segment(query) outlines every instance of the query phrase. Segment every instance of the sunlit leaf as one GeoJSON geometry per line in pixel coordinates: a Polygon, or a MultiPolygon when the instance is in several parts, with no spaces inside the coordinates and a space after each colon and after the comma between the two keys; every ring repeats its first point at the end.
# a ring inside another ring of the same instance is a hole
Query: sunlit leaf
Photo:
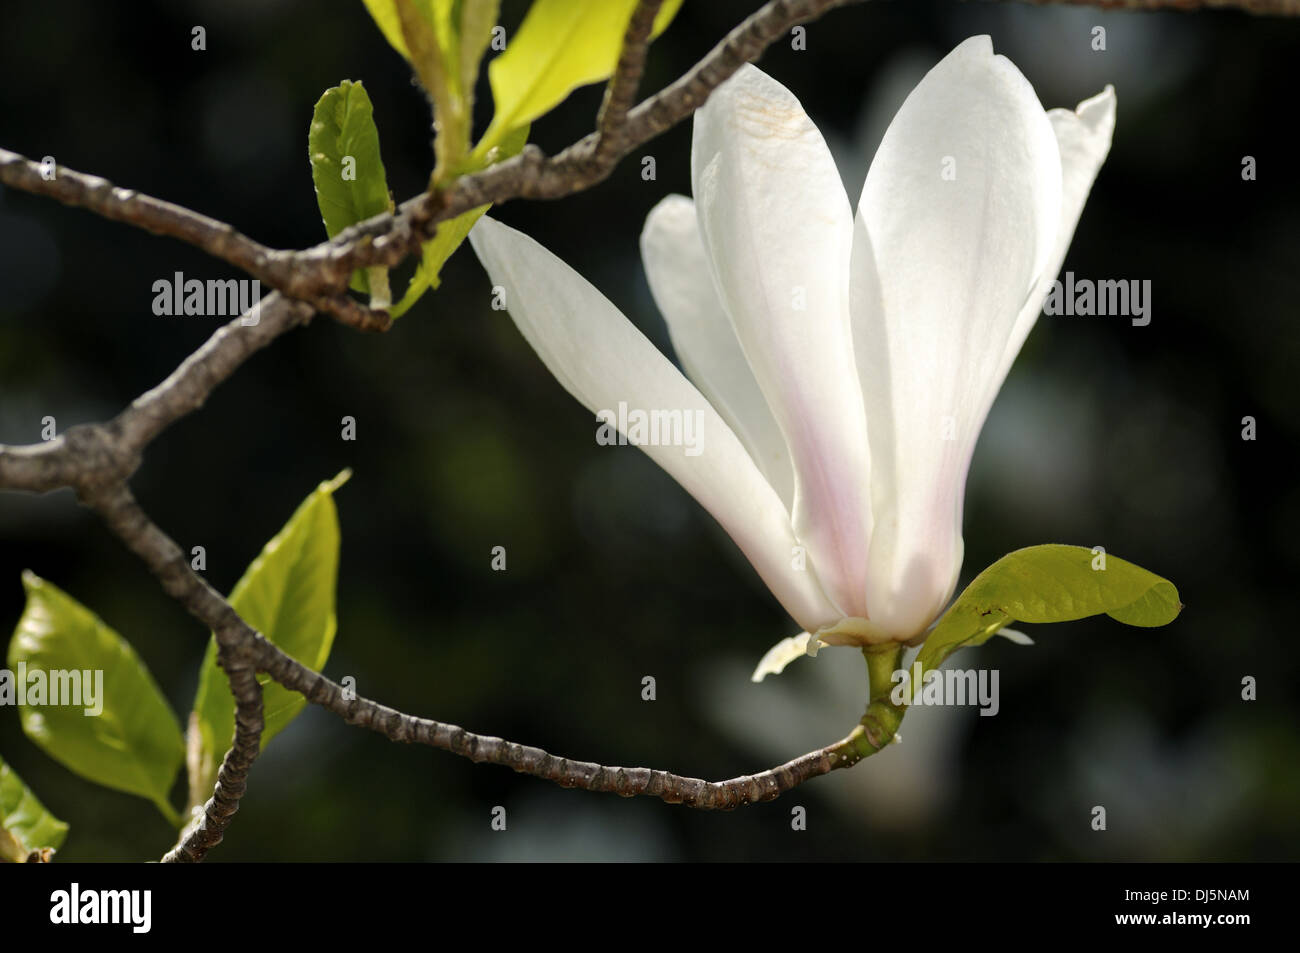
{"type": "Polygon", "coordinates": [[[0,756],[0,862],[22,862],[32,851],[55,850],[61,846],[68,832],[68,824],[60,820],[47,810],[12,768],[0,756]]]}
{"type": "Polygon", "coordinates": [[[458,0],[453,6],[460,6],[460,15],[458,31],[458,56],[460,71],[461,94],[472,104],[473,89],[477,79],[481,61],[491,42],[493,28],[498,24],[500,0],[458,0]]]}
{"type": "MultiPolygon", "coordinates": [[[[282,530],[267,544],[236,585],[229,599],[232,606],[249,625],[302,664],[319,671],[328,660],[336,630],[335,604],[340,545],[339,527],[333,494],[351,475],[346,471],[332,481],[322,483],[299,507],[282,530]]],[[[218,663],[214,637],[204,659],[190,727],[193,752],[190,783],[191,798],[210,792],[222,757],[233,741],[235,707],[228,676],[218,663]]],[[[263,747],[303,709],[306,700],[262,675],[264,718],[263,747]]]]}
{"type": "Polygon", "coordinates": [[[129,643],[80,603],[32,572],[22,575],[28,602],[10,644],[7,663],[11,671],[27,673],[27,704],[20,706],[22,727],[27,736],[68,769],[101,785],[148,798],[172,821],[177,814],[167,799],[184,755],[184,744],[177,718],[148,670],[129,643]],[[44,704],[33,704],[33,678],[40,671],[45,687],[44,704]],[[80,693],[80,704],[51,704],[56,683],[61,695],[80,693]]]}
{"type": "MultiPolygon", "coordinates": [[[[509,132],[546,114],[578,87],[607,79],[616,67],[625,33],[637,0],[535,0],[516,34],[508,40],[506,49],[489,64],[488,72],[494,99],[495,115],[478,149],[485,150],[500,143],[509,132]]],[[[665,29],[681,5],[681,0],[667,0],[661,8],[652,33],[656,36],[665,29]]]]}
{"type": "MultiPolygon", "coordinates": [[[[393,204],[387,184],[371,102],[362,84],[345,80],[338,86],[327,90],[316,104],[309,132],[309,154],[318,203],[329,238],[359,221],[393,210],[393,204]]],[[[370,292],[370,283],[365,272],[358,269],[350,284],[356,291],[370,292]]]]}
{"type": "MultiPolygon", "coordinates": [[[[364,4],[386,39],[403,57],[409,59],[410,55],[403,37],[400,19],[397,12],[397,0],[363,0],[364,4]]],[[[427,4],[427,0],[416,0],[416,2],[423,2],[427,4]]]]}
{"type": "Polygon", "coordinates": [[[925,670],[939,666],[949,654],[963,647],[982,644],[1013,621],[1035,624],[1070,621],[1104,613],[1128,625],[1151,627],[1164,625],[1174,620],[1182,607],[1176,587],[1169,581],[1122,559],[1082,547],[1055,544],[1030,547],[1010,553],[979,574],[959,597],[928,636],[917,658],[925,670]]]}
{"type": "MultiPolygon", "coordinates": [[[[393,318],[399,317],[412,307],[430,288],[436,289],[439,285],[441,269],[449,258],[465,240],[474,225],[491,206],[482,205],[438,225],[433,239],[423,244],[421,261],[403,298],[390,310],[393,318]]],[[[515,130],[485,158],[484,168],[518,154],[526,143],[530,127],[525,125],[515,130]]]]}

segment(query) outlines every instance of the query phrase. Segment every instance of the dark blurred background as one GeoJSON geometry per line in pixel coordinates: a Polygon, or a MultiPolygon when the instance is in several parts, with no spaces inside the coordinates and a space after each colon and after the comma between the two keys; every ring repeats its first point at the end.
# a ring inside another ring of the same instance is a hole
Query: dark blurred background
{"type": "MultiPolygon", "coordinates": [[[[1142,631],[1102,618],[1035,630],[1032,649],[999,640],[959,663],[1001,670],[1001,713],[918,708],[903,723],[904,743],[852,770],[817,780],[773,803],[719,815],[577,792],[425,749],[397,746],[310,707],[257,761],[240,815],[212,860],[645,859],[1076,859],[1197,860],[1296,859],[1300,842],[1300,754],[1292,600],[1300,503],[1286,452],[1296,439],[1299,190],[1293,166],[1294,67],[1300,24],[1233,14],[1157,15],[917,0],[850,7],[809,26],[806,52],[778,43],[760,63],[797,94],[833,144],[854,202],[884,125],[918,77],[965,36],[985,32],[1031,79],[1045,106],[1071,106],[1113,82],[1120,103],[1113,151],[1093,191],[1065,267],[1082,277],[1152,280],[1152,324],[1139,328],[1120,318],[1043,317],[999,396],[975,456],[967,499],[965,580],[1008,550],[1049,540],[1102,546],[1174,580],[1187,607],[1173,626],[1142,631]],[[492,806],[508,807],[508,832],[489,830],[492,806]],[[1240,700],[1245,675],[1259,679],[1259,701],[1240,700]],[[1107,807],[1108,831],[1090,829],[1092,806],[1107,807]],[[790,830],[793,806],[808,808],[807,832],[790,830]],[[1240,439],[1244,415],[1258,419],[1258,441],[1240,439]],[[1091,50],[1092,26],[1107,27],[1107,51],[1091,50]],[[1242,182],[1244,155],[1258,160],[1258,181],[1242,182]]],[[[327,672],[396,707],[576,757],[719,779],[761,769],[841,737],[861,714],[865,673],[854,651],[831,650],[755,687],[747,677],[764,650],[795,629],[712,519],[638,450],[596,447],[592,419],[550,376],[504,314],[490,310],[488,281],[467,246],[445,268],[445,282],[385,336],[362,336],[323,319],[280,340],[153,445],[133,485],[148,510],[184,547],[206,546],[210,581],[225,592],[313,486],[349,465],[356,476],[338,495],[343,534],[338,638],[327,672]],[[508,548],[508,571],[488,570],[495,545],[508,548]],[[358,419],[358,441],[340,441],[342,416],[358,419]],[[657,678],[658,700],[640,700],[644,675],[657,678]]],[[[177,0],[139,3],[68,0],[58,5],[5,2],[0,20],[0,143],[212,214],[273,247],[304,247],[324,238],[307,162],[306,135],[314,101],[342,78],[364,81],[372,97],[390,184],[400,200],[421,189],[432,163],[425,103],[358,0],[177,0]],[[207,52],[190,50],[193,25],[206,26],[207,52]]],[[[154,317],[151,284],[160,277],[238,277],[191,248],[0,188],[0,443],[36,442],[45,414],[67,426],[108,417],[163,377],[214,330],[210,319],[154,317]]],[[[21,569],[30,567],[91,607],[137,647],[184,721],[207,636],[69,495],[0,496],[0,626],[7,634],[22,613],[21,569]]],[[[514,203],[494,213],[536,237],[594,282],[663,348],[668,342],[640,266],[636,240],[647,211],[669,191],[689,193],[689,122],[627,159],[603,186],[560,203],[514,203]],[[656,157],[658,180],[642,181],[640,155],[656,157]]],[[[23,737],[16,709],[0,708],[0,752],[71,829],[61,860],[140,860],[158,857],[175,837],[150,804],[76,778],[23,737]]],[[[690,0],[652,52],[645,90],[671,82],[759,3],[690,0]]],[[[534,127],[534,141],[551,152],[590,130],[601,90],[590,86],[534,127]]],[[[503,21],[513,29],[526,5],[507,1],[503,21]]]]}

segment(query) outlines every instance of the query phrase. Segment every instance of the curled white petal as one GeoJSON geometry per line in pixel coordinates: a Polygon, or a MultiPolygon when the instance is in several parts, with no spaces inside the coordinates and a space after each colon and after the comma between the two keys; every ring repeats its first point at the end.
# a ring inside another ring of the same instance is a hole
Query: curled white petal
{"type": "Polygon", "coordinates": [[[825,647],[826,643],[815,641],[809,632],[803,632],[797,635],[785,638],[774,645],[760,660],[751,678],[754,683],[760,682],[768,675],[781,674],[789,664],[804,655],[815,656],[820,648],[825,647]]]}
{"type": "Polygon", "coordinates": [[[1026,646],[1035,644],[1033,639],[1026,634],[1017,630],[1005,627],[996,632],[995,635],[1003,637],[1016,644],[1026,646]]]}

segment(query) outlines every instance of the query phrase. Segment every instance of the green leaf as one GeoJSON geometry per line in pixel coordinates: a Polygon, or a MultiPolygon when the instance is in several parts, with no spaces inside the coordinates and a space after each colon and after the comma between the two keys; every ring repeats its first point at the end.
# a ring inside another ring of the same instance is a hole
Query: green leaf
{"type": "Polygon", "coordinates": [[[460,163],[468,149],[473,106],[473,89],[479,61],[494,24],[498,5],[496,0],[373,0],[367,0],[367,7],[390,43],[407,59],[434,106],[438,134],[435,146],[437,176],[440,180],[449,167],[460,163]],[[482,38],[486,18],[486,40],[482,38]]]}
{"type": "Polygon", "coordinates": [[[70,770],[101,785],[147,798],[173,823],[178,818],[167,797],[186,751],[177,719],[143,662],[129,644],[83,605],[32,572],[22,574],[28,600],[9,647],[8,667],[16,673],[26,672],[27,704],[20,706],[22,728],[30,739],[70,770]],[[61,694],[73,687],[72,673],[76,672],[85,705],[33,704],[34,676],[38,670],[43,676],[45,702],[52,702],[55,682],[62,683],[61,694]],[[86,714],[87,708],[100,709],[98,714],[86,714]],[[95,699],[86,687],[93,682],[95,699]],[[86,679],[85,672],[97,673],[86,679]]]}
{"type": "MultiPolygon", "coordinates": [[[[474,225],[492,206],[488,204],[473,209],[438,225],[434,237],[422,245],[422,259],[402,299],[389,311],[394,320],[407,312],[430,288],[437,289],[440,284],[440,273],[447,260],[465,240],[474,225]]],[[[496,148],[489,153],[481,168],[485,168],[518,154],[526,143],[531,128],[527,125],[515,130],[496,148]]]]}
{"type": "MultiPolygon", "coordinates": [[[[616,68],[625,32],[637,0],[534,0],[516,35],[508,41],[506,49],[490,63],[488,71],[496,113],[478,149],[484,151],[500,143],[510,131],[549,112],[577,87],[607,79],[616,68]]],[[[666,0],[656,18],[653,35],[663,32],[683,0],[666,0]]]]}
{"type": "MultiPolygon", "coordinates": [[[[460,89],[467,102],[472,103],[474,89],[482,59],[490,45],[493,29],[497,24],[500,4],[498,0],[455,0],[454,6],[460,6],[458,33],[458,57],[460,69],[460,89]]],[[[456,15],[453,8],[451,16],[456,15]]]]}
{"type": "MultiPolygon", "coordinates": [[[[455,92],[468,100],[471,96],[481,60],[490,43],[493,28],[497,23],[500,0],[413,0],[416,10],[433,26],[444,61],[457,67],[454,71],[449,69],[447,77],[455,92]]],[[[412,58],[404,36],[396,0],[364,0],[367,9],[389,43],[407,60],[412,58]]]]}
{"type": "MultiPolygon", "coordinates": [[[[315,106],[309,132],[309,155],[318,203],[329,238],[357,222],[394,210],[380,153],[378,133],[373,118],[373,107],[362,83],[346,81],[326,91],[315,106]]],[[[371,291],[366,272],[359,270],[353,275],[351,287],[362,292],[371,291]]]]}
{"type": "MultiPolygon", "coordinates": [[[[440,48],[446,53],[454,50],[459,24],[455,19],[453,11],[461,6],[463,0],[409,0],[413,8],[434,31],[440,48]]],[[[407,41],[398,9],[398,0],[363,0],[367,9],[390,45],[406,59],[411,60],[410,45],[407,41]]],[[[496,0],[468,0],[471,6],[495,6],[496,0]]]]}
{"type": "MultiPolygon", "coordinates": [[[[348,470],[314,490],[248,568],[231,593],[230,603],[244,620],[290,656],[313,669],[320,670],[328,660],[336,630],[335,605],[340,543],[339,527],[333,494],[351,476],[348,470]]],[[[218,664],[215,638],[210,640],[202,668],[190,726],[190,786],[192,806],[209,796],[222,758],[233,742],[235,706],[228,677],[218,664]]],[[[301,711],[307,702],[302,696],[272,682],[268,675],[257,676],[263,687],[264,721],[262,748],[301,711]]]]}
{"type": "Polygon", "coordinates": [[[409,60],[410,55],[403,37],[400,19],[398,15],[396,6],[397,0],[364,0],[365,6],[389,43],[405,58],[409,60]]]}
{"type": "Polygon", "coordinates": [[[425,14],[428,21],[432,24],[434,35],[445,72],[445,81],[453,93],[458,93],[460,89],[459,57],[460,31],[459,9],[462,0],[424,0],[426,5],[425,14]]]}
{"type": "Polygon", "coordinates": [[[1174,584],[1142,568],[1111,555],[1098,553],[1083,547],[1053,544],[1030,547],[1010,553],[979,574],[959,597],[929,635],[917,658],[925,671],[939,666],[951,653],[962,647],[982,644],[1010,622],[1043,623],[1070,621],[1104,613],[1125,624],[1147,627],[1161,626],[1173,621],[1183,607],[1174,584]]]}
{"type": "Polygon", "coordinates": [[[0,758],[0,861],[23,862],[31,852],[47,849],[56,850],[62,845],[68,830],[68,824],[58,819],[46,809],[18,775],[0,758]]]}

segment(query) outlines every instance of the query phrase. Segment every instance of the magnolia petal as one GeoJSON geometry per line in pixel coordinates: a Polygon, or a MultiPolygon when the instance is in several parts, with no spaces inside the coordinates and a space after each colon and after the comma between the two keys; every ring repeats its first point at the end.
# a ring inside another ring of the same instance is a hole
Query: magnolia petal
{"type": "Polygon", "coordinates": [[[753,66],[745,66],[714,92],[694,117],[692,180],[701,231],[717,289],[731,319],[744,354],[784,436],[794,469],[793,523],[825,590],[846,616],[866,616],[863,587],[871,522],[866,422],[854,363],[847,300],[847,270],[852,238],[852,212],[826,143],[791,92],[753,66]]]}
{"type": "Polygon", "coordinates": [[[674,347],[687,377],[695,384],[733,430],[790,511],[793,494],[793,474],[786,443],[747,362],[725,310],[715,290],[701,236],[694,201],[682,195],[669,195],[654,207],[647,218],[639,243],[651,292],[665,320],[674,347]]]}
{"type": "Polygon", "coordinates": [[[751,678],[754,683],[760,682],[769,674],[774,675],[781,674],[790,663],[806,655],[815,657],[820,648],[826,647],[826,643],[815,642],[810,646],[811,635],[807,632],[803,632],[798,635],[782,639],[767,652],[759,662],[751,678]]]}
{"type": "Polygon", "coordinates": [[[622,402],[631,410],[679,412],[683,421],[699,421],[694,456],[689,445],[641,445],[641,449],[708,510],[743,551],[771,591],[799,624],[815,628],[839,617],[818,585],[815,574],[793,568],[791,555],[797,545],[784,505],[729,427],[693,385],[613,304],[575,271],[528,236],[484,216],[470,233],[471,244],[494,284],[503,290],[508,311],[523,335],[564,388],[593,412],[612,411],[622,402]]]}
{"type": "Polygon", "coordinates": [[[1058,276],[1090,190],[1111,146],[1116,114],[1116,99],[1113,87],[1108,85],[1102,92],[1080,103],[1076,110],[1054,109],[1047,113],[1057,140],[1062,166],[1062,194],[1060,220],[1053,254],[1038,283],[1019,314],[1003,358],[1002,375],[1004,379],[1038,317],[1051,286],[1058,276]]]}
{"type": "Polygon", "coordinates": [[[1035,644],[1033,639],[1021,631],[1006,627],[998,630],[994,635],[1003,637],[1018,645],[1027,646],[1035,644]]]}
{"type": "Polygon", "coordinates": [[[870,618],[901,642],[915,637],[939,614],[954,589],[962,558],[961,517],[965,478],[977,436],[998,388],[1002,361],[1019,312],[1054,251],[1061,205],[1061,164],[1053,128],[1027,80],[1005,57],[993,55],[989,37],[975,37],[961,44],[924,77],[894,118],[871,165],[859,206],[850,279],[855,343],[868,420],[875,526],[866,578],[870,618]]]}

